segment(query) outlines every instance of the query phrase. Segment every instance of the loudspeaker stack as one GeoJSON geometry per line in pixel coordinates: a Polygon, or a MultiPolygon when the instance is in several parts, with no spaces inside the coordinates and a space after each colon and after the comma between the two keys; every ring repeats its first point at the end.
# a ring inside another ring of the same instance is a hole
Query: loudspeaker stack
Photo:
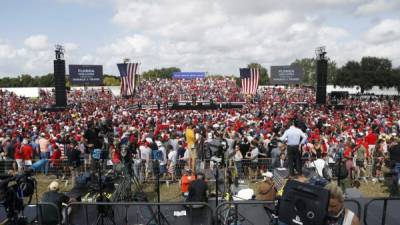
{"type": "Polygon", "coordinates": [[[326,89],[327,83],[328,63],[326,59],[321,59],[317,60],[317,85],[316,102],[317,104],[321,104],[325,105],[326,103],[326,95],[327,91],[326,89]]]}
{"type": "Polygon", "coordinates": [[[55,98],[56,102],[55,107],[60,108],[65,108],[67,105],[66,84],[66,80],[65,75],[66,74],[65,69],[65,60],[59,59],[55,60],[54,61],[54,67],[55,87],[55,98]]]}

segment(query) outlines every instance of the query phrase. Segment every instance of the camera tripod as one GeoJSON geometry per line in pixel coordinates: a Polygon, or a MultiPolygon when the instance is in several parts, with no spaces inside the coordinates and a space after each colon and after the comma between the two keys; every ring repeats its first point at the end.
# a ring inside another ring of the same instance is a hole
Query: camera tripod
{"type": "MultiPolygon", "coordinates": [[[[150,225],[153,220],[157,225],[162,225],[167,224],[165,225],[170,225],[164,214],[161,212],[160,205],[157,205],[157,209],[156,212],[152,212],[152,217],[146,224],[146,225],[150,225]]],[[[158,160],[154,161],[154,171],[156,174],[156,181],[157,179],[156,186],[157,198],[157,202],[160,203],[160,165],[158,160]]]]}
{"type": "MultiPolygon", "coordinates": [[[[116,224],[114,220],[114,212],[111,206],[104,205],[100,205],[97,207],[98,215],[96,221],[91,225],[98,225],[111,224],[116,225],[116,224]]],[[[97,164],[98,173],[99,193],[99,197],[96,201],[103,202],[107,202],[107,200],[105,196],[104,197],[102,178],[102,165],[105,161],[105,159],[100,159],[93,162],[97,164]]]]}
{"type": "Polygon", "coordinates": [[[228,203],[226,206],[219,215],[219,220],[220,224],[225,225],[237,224],[241,224],[245,221],[249,223],[249,224],[253,224],[253,223],[245,218],[238,210],[237,204],[232,204],[233,198],[232,188],[231,187],[233,183],[233,179],[237,179],[232,176],[236,176],[234,169],[225,167],[224,169],[224,173],[227,181],[225,187],[225,192],[226,200],[228,203]]]}

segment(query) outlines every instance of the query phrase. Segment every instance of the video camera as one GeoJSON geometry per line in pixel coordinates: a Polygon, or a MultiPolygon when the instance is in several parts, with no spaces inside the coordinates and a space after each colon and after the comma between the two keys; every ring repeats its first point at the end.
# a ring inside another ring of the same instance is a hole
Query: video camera
{"type": "MultiPolygon", "coordinates": [[[[24,198],[29,198],[28,204],[30,204],[33,194],[35,190],[35,181],[32,177],[31,170],[29,170],[22,173],[14,176],[10,175],[6,175],[0,176],[0,202],[5,208],[7,215],[7,217],[11,223],[18,221],[24,218],[18,218],[19,213],[24,210],[24,198]]],[[[22,222],[17,224],[23,224],[22,222]]]]}
{"type": "Polygon", "coordinates": [[[286,185],[284,190],[284,194],[279,201],[279,205],[278,214],[279,220],[289,225],[308,224],[326,224],[328,217],[329,191],[317,185],[306,184],[294,180],[290,180],[286,185]]]}

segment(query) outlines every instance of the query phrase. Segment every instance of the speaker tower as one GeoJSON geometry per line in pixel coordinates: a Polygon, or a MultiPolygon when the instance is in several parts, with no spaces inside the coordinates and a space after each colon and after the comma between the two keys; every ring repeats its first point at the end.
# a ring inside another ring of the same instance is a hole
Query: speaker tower
{"type": "Polygon", "coordinates": [[[317,48],[316,52],[317,58],[317,66],[316,70],[317,78],[317,83],[316,102],[317,104],[324,105],[326,104],[326,99],[327,89],[326,91],[327,83],[328,63],[328,62],[325,56],[326,54],[325,47],[319,47],[321,48],[317,48]]]}
{"type": "Polygon", "coordinates": [[[65,61],[63,58],[63,47],[59,45],[57,45],[55,50],[56,56],[56,60],[54,60],[54,68],[55,88],[55,103],[56,101],[55,107],[58,108],[65,108],[67,105],[66,83],[66,77],[65,79],[66,72],[65,65],[65,61]]]}

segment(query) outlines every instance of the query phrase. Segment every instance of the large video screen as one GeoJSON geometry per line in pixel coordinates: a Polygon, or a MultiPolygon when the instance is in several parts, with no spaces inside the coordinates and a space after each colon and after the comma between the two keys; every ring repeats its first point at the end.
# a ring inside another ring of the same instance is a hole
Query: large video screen
{"type": "Polygon", "coordinates": [[[102,85],[103,79],[103,69],[102,65],[69,65],[69,78],[72,85],[77,85],[94,86],[98,86],[102,85]]]}
{"type": "Polygon", "coordinates": [[[298,65],[292,65],[288,66],[271,66],[271,76],[270,83],[273,84],[299,84],[302,82],[304,74],[303,69],[298,65]]]}

